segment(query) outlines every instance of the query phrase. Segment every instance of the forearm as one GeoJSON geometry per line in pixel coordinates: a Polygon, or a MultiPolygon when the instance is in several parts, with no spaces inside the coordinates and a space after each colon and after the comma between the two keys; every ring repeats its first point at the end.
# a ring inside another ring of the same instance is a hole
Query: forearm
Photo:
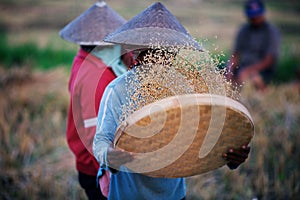
{"type": "Polygon", "coordinates": [[[96,133],[94,138],[93,145],[93,152],[95,157],[100,164],[102,166],[106,166],[108,165],[107,160],[107,151],[111,143],[108,139],[102,136],[101,135],[100,133],[96,133]]]}
{"type": "MultiPolygon", "coordinates": [[[[115,117],[116,117],[112,110],[113,110],[113,107],[111,102],[114,98],[110,96],[112,89],[110,89],[110,92],[104,94],[101,101],[99,110],[98,115],[96,130],[96,131],[93,142],[93,152],[95,157],[100,164],[101,165],[107,166],[107,153],[108,149],[112,143],[114,138],[115,131],[117,127],[117,121],[115,117]]],[[[116,102],[116,100],[113,101],[116,102]]]]}
{"type": "Polygon", "coordinates": [[[249,65],[249,69],[253,72],[260,72],[266,69],[271,66],[271,65],[274,61],[273,56],[269,55],[267,56],[261,61],[254,64],[250,66],[249,65]]]}

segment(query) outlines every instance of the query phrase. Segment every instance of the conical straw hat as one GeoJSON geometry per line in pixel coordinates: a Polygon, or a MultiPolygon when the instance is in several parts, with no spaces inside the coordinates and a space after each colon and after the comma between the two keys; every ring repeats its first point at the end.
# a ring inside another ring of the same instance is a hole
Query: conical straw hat
{"type": "Polygon", "coordinates": [[[196,49],[201,50],[200,46],[191,36],[170,11],[161,3],[157,2],[152,5],[134,17],[132,19],[112,33],[107,36],[103,41],[114,43],[132,46],[144,47],[155,46],[182,46],[191,47],[196,49]]]}
{"type": "Polygon", "coordinates": [[[111,44],[103,41],[104,37],[118,28],[126,22],[126,20],[112,9],[103,1],[99,1],[92,6],[64,27],[59,33],[62,38],[68,41],[82,45],[107,45],[111,44]]]}

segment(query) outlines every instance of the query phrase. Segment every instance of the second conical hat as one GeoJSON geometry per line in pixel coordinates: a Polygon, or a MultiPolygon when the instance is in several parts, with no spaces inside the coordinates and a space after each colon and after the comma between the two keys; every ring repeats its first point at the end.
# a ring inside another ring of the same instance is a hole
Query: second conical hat
{"type": "Polygon", "coordinates": [[[126,20],[111,8],[103,1],[99,1],[92,6],[64,27],[59,33],[62,38],[68,41],[82,45],[108,45],[109,43],[103,41],[104,37],[118,28],[122,25],[126,23],[126,20]]]}
{"type": "Polygon", "coordinates": [[[192,37],[180,23],[176,18],[164,5],[159,2],[152,5],[134,17],[124,25],[120,27],[114,32],[108,35],[103,41],[114,43],[126,45],[131,45],[140,47],[159,46],[182,46],[191,47],[196,49],[201,50],[200,46],[192,37]]]}

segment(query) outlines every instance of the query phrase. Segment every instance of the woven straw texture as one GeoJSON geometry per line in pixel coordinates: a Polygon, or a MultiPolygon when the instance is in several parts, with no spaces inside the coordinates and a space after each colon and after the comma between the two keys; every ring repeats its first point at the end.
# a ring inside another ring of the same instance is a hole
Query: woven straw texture
{"type": "Polygon", "coordinates": [[[125,165],[131,171],[154,177],[165,177],[170,178],[191,176],[207,172],[223,166],[227,163],[222,157],[223,153],[227,152],[229,148],[240,148],[241,146],[250,142],[254,134],[254,127],[251,116],[245,107],[238,102],[227,97],[217,95],[205,94],[191,94],[185,95],[169,97],[146,106],[129,116],[123,124],[117,130],[114,143],[117,148],[134,153],[135,160],[125,165]]]}
{"type": "Polygon", "coordinates": [[[200,46],[191,36],[185,29],[171,12],[161,3],[158,2],[153,4],[149,7],[134,17],[129,21],[114,32],[108,35],[103,41],[119,44],[137,46],[137,48],[143,47],[156,46],[180,46],[191,47],[195,49],[201,50],[200,46]]]}
{"type": "Polygon", "coordinates": [[[68,41],[82,45],[110,45],[112,44],[102,41],[106,36],[114,31],[122,25],[126,23],[125,19],[113,10],[105,3],[105,2],[101,1],[96,3],[87,10],[72,21],[63,28],[59,33],[62,38],[68,41]]]}

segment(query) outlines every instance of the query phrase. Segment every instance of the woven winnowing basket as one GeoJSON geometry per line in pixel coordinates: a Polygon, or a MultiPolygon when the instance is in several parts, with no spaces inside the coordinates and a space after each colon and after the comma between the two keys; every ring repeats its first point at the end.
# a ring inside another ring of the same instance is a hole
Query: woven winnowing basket
{"type": "Polygon", "coordinates": [[[221,167],[227,163],[222,157],[222,154],[227,152],[229,148],[241,148],[241,146],[250,142],[254,134],[254,127],[251,116],[245,107],[240,103],[227,97],[217,95],[205,94],[190,94],[184,95],[169,97],[148,105],[130,115],[119,127],[116,133],[114,144],[116,148],[122,149],[126,151],[134,153],[135,159],[131,162],[125,165],[130,171],[143,174],[154,177],[165,177],[170,178],[191,176],[207,172],[221,167]]]}

